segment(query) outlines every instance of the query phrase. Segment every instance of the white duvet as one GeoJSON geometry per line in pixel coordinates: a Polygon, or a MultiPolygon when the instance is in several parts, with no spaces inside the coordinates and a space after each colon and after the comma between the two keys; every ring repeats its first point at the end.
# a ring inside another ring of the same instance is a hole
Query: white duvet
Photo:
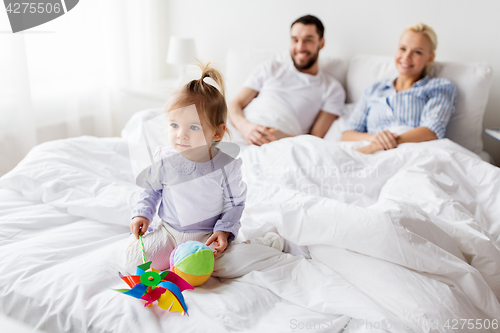
{"type": "Polygon", "coordinates": [[[275,228],[286,238],[300,245],[308,245],[313,259],[256,251],[243,261],[253,262],[257,270],[238,278],[221,281],[213,277],[202,287],[185,293],[190,315],[185,317],[145,308],[136,300],[111,291],[104,287],[124,287],[116,272],[120,269],[120,247],[128,234],[129,206],[136,198],[140,189],[134,185],[125,139],[101,139],[86,137],[50,142],[37,147],[11,172],[0,179],[0,311],[47,331],[137,332],[141,329],[150,332],[172,331],[205,332],[247,331],[252,332],[342,331],[341,327],[350,323],[345,332],[371,330],[398,332],[463,331],[473,322],[475,332],[493,332],[492,323],[500,317],[500,169],[483,162],[475,155],[448,140],[416,144],[404,144],[393,150],[370,155],[354,152],[350,143],[333,143],[310,136],[300,136],[257,147],[248,147],[242,153],[245,180],[248,184],[248,198],[242,222],[242,236],[249,238],[275,228]],[[490,329],[477,328],[488,323],[490,329]]]}

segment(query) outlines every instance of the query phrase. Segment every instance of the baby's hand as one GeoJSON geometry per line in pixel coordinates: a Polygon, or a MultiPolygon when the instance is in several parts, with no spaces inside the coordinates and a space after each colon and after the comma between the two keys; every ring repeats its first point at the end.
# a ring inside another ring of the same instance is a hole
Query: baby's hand
{"type": "Polygon", "coordinates": [[[147,230],[150,222],[147,218],[141,216],[137,216],[132,219],[132,220],[130,224],[130,228],[133,235],[134,234],[137,239],[139,238],[139,232],[142,236],[147,230]]]}
{"type": "Polygon", "coordinates": [[[208,246],[213,243],[215,243],[214,256],[217,257],[221,255],[227,247],[228,243],[227,239],[231,233],[230,232],[220,231],[215,231],[207,241],[206,244],[208,246]]]}

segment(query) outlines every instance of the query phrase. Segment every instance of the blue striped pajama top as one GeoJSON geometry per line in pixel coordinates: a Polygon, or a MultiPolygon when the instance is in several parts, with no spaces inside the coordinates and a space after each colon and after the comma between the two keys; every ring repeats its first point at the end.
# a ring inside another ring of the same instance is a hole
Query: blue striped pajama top
{"type": "Polygon", "coordinates": [[[426,127],[433,131],[439,139],[444,138],[446,127],[455,108],[457,93],[455,85],[445,78],[432,78],[426,76],[413,84],[412,88],[403,91],[397,92],[394,86],[395,78],[378,82],[369,87],[362,98],[356,105],[351,117],[346,122],[344,131],[354,130],[360,132],[376,133],[394,126],[426,127]]]}

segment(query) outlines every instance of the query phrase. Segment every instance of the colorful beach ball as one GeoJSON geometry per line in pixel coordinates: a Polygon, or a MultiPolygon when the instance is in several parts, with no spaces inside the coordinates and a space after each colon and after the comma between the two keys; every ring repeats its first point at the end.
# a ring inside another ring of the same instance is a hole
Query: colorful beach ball
{"type": "Polygon", "coordinates": [[[198,286],[206,282],[213,272],[214,266],[214,255],[211,249],[203,243],[196,241],[187,241],[178,245],[171,254],[170,259],[170,270],[181,277],[187,282],[193,286],[198,286]]]}

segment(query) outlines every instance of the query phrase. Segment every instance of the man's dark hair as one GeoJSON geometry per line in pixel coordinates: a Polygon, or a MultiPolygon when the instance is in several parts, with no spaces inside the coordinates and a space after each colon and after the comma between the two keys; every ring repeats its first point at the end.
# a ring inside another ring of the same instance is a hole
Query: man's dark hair
{"type": "Polygon", "coordinates": [[[317,32],[321,40],[322,37],[323,39],[324,31],[324,27],[321,21],[316,17],[312,15],[306,15],[299,18],[295,21],[294,21],[291,26],[292,28],[294,24],[299,23],[306,25],[309,25],[314,24],[316,27],[317,32]]]}

